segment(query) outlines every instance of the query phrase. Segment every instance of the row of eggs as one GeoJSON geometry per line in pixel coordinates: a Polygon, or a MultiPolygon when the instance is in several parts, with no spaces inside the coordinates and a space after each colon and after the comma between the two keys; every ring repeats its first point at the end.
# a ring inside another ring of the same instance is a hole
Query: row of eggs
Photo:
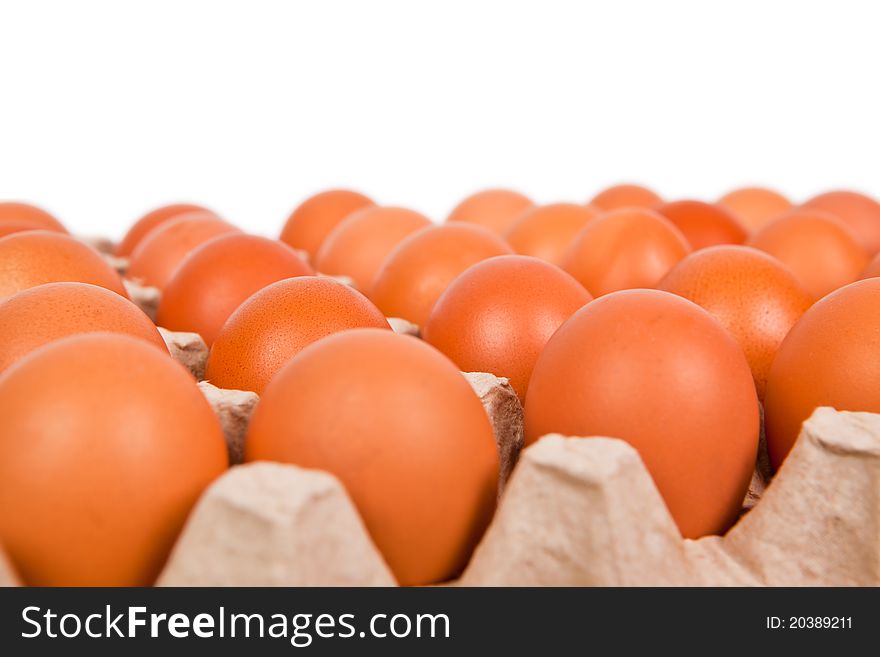
{"type": "MultiPolygon", "coordinates": [[[[585,205],[563,203],[539,206],[512,190],[491,190],[466,198],[440,226],[411,210],[380,206],[356,192],[336,190],[315,195],[295,209],[277,241],[246,234],[202,206],[166,205],[139,220],[115,249],[115,257],[128,259],[127,277],[162,290],[156,323],[169,329],[197,331],[212,348],[206,378],[222,387],[257,391],[262,396],[245,444],[247,460],[275,460],[329,470],[342,480],[392,571],[405,585],[442,581],[458,573],[493,513],[498,466],[491,426],[459,371],[488,371],[508,378],[525,405],[527,443],[549,432],[622,437],[637,447],[684,536],[722,532],[734,520],[754,465],[762,399],[771,459],[779,468],[803,420],[819,404],[854,410],[880,410],[875,400],[871,347],[880,325],[872,258],[880,245],[880,205],[856,192],[827,193],[797,207],[768,189],[740,189],[713,203],[662,200],[645,188],[625,184],[605,191],[585,205]],[[423,341],[395,336],[384,317],[403,317],[421,326],[423,341]],[[349,277],[353,287],[314,273],[349,277]]],[[[127,298],[126,289],[105,258],[73,237],[53,217],[31,206],[6,202],[0,212],[0,403],[0,542],[31,583],[150,583],[200,491],[227,467],[216,421],[192,382],[167,356],[155,326],[127,298]],[[137,337],[88,335],[98,330],[137,337]]]]}

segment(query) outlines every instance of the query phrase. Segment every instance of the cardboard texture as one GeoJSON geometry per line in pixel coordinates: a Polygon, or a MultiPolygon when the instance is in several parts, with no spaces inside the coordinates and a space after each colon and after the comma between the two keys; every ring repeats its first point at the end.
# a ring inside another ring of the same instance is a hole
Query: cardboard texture
{"type": "Polygon", "coordinates": [[[723,537],[710,537],[683,541],[635,450],[615,439],[545,437],[524,453],[497,514],[459,583],[466,585],[702,585],[839,586],[880,585],[880,415],[819,408],[805,424],[798,442],[757,505],[723,537]]]}
{"type": "Polygon", "coordinates": [[[158,288],[143,285],[138,282],[123,277],[123,283],[131,301],[141,308],[146,315],[155,323],[158,306],[160,301],[161,293],[158,288]]]}
{"type": "Polygon", "coordinates": [[[392,317],[388,317],[387,320],[393,331],[398,334],[407,335],[414,337],[421,338],[419,326],[403,318],[392,317]]]}
{"type": "Polygon", "coordinates": [[[192,332],[177,332],[157,327],[172,357],[189,370],[198,381],[204,380],[205,370],[209,353],[209,349],[200,335],[192,332]]]}
{"type": "Polygon", "coordinates": [[[198,386],[212,407],[220,422],[227,445],[230,465],[236,465],[243,462],[245,438],[251,415],[260,397],[256,393],[249,391],[231,390],[219,388],[206,381],[201,381],[198,386]]]}
{"type": "Polygon", "coordinates": [[[490,419],[499,453],[499,486],[498,493],[500,497],[504,490],[522,449],[524,440],[523,409],[517,395],[506,378],[498,377],[488,373],[472,372],[463,374],[479,397],[490,419]]]}
{"type": "Polygon", "coordinates": [[[19,586],[20,584],[19,580],[11,564],[2,549],[0,549],[0,587],[8,587],[19,586]]]}
{"type": "Polygon", "coordinates": [[[351,586],[395,585],[395,580],[370,539],[360,518],[341,484],[328,473],[273,463],[254,463],[235,467],[208,488],[193,511],[157,583],[162,586],[351,586]]]}

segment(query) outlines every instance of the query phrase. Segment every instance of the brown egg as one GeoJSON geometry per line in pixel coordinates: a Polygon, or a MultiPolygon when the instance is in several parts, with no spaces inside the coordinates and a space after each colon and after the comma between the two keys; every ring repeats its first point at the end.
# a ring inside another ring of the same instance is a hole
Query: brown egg
{"type": "Polygon", "coordinates": [[[333,229],[354,211],[367,207],[374,206],[374,202],[369,198],[357,192],[346,190],[329,190],[314,195],[307,199],[294,210],[287,220],[280,236],[281,240],[294,248],[306,251],[311,259],[315,257],[324,241],[333,229]]]}
{"type": "Polygon", "coordinates": [[[325,275],[342,275],[350,277],[359,290],[368,291],[378,271],[389,254],[404,238],[431,223],[426,217],[414,211],[402,208],[372,206],[354,212],[341,222],[326,238],[315,259],[315,269],[325,275]]]}
{"type": "Polygon", "coordinates": [[[880,251],[880,205],[873,199],[860,193],[849,191],[832,191],[817,196],[804,203],[804,207],[825,211],[834,215],[850,227],[863,247],[872,255],[880,251]]]}
{"type": "Polygon", "coordinates": [[[115,250],[115,255],[122,257],[128,257],[145,237],[154,229],[163,224],[184,214],[190,214],[195,212],[209,214],[216,217],[215,213],[201,206],[192,204],[170,204],[154,209],[143,216],[133,224],[115,250]]]}
{"type": "Polygon", "coordinates": [[[282,370],[266,390],[251,420],[245,447],[246,461],[277,461],[328,471],[341,481],[358,510],[372,538],[401,585],[421,585],[442,582],[460,573],[493,514],[497,492],[498,456],[492,429],[481,403],[457,368],[437,351],[417,339],[375,329],[345,331],[309,345],[282,370]]]}
{"type": "Polygon", "coordinates": [[[626,208],[606,213],[589,223],[576,237],[569,248],[562,267],[593,294],[597,296],[622,289],[646,287],[653,287],[670,269],[690,252],[690,246],[680,231],[664,217],[649,209],[626,208]]]}
{"type": "Polygon", "coordinates": [[[720,198],[718,204],[733,214],[748,230],[753,231],[762,227],[791,208],[792,204],[786,197],[772,190],[760,187],[744,187],[732,191],[720,198]]]}
{"type": "Polygon", "coordinates": [[[40,229],[63,233],[67,233],[65,227],[53,216],[44,210],[26,203],[8,201],[0,203],[0,231],[6,227],[6,235],[13,231],[8,229],[8,225],[31,226],[35,229],[40,229]]]}
{"type": "Polygon", "coordinates": [[[154,345],[167,354],[166,345],[153,322],[134,304],[118,294],[104,288],[86,283],[62,282],[39,285],[23,291],[0,302],[0,372],[38,347],[67,336],[83,333],[101,332],[120,333],[140,338],[154,345]]]}
{"type": "Polygon", "coordinates": [[[743,225],[727,210],[722,207],[694,200],[680,200],[659,205],[656,209],[674,224],[684,235],[694,250],[721,244],[741,244],[747,239],[747,232],[743,225]]]}
{"type": "Polygon", "coordinates": [[[164,289],[158,308],[157,324],[172,330],[198,332],[210,347],[227,319],[238,306],[254,293],[272,283],[286,278],[315,274],[291,247],[279,241],[238,233],[228,233],[210,240],[199,246],[184,259],[164,289]]]}
{"type": "Polygon", "coordinates": [[[633,184],[618,184],[605,189],[592,198],[589,204],[604,211],[626,208],[652,208],[662,203],[662,198],[648,188],[633,184]]]}
{"type": "Polygon", "coordinates": [[[507,231],[505,235],[508,242],[518,254],[537,257],[553,264],[560,265],[567,250],[577,234],[591,221],[599,215],[598,211],[592,207],[566,203],[558,203],[533,208],[520,215],[507,231]]]}
{"type": "Polygon", "coordinates": [[[593,298],[573,277],[556,267],[537,258],[515,255],[491,258],[471,267],[454,280],[438,300],[422,332],[423,338],[453,360],[461,370],[487,372],[507,378],[520,398],[524,399],[532,369],[547,340],[566,319],[593,298]]]}
{"type": "Polygon", "coordinates": [[[499,235],[504,235],[506,231],[522,213],[534,207],[534,203],[527,197],[515,191],[504,189],[488,189],[474,194],[464,199],[455,207],[447,218],[447,222],[464,222],[484,226],[499,235]]]}
{"type": "Polygon", "coordinates": [[[0,542],[26,584],[56,586],[147,586],[155,580],[189,512],[204,488],[227,468],[227,451],[220,425],[192,377],[179,364],[141,338],[101,333],[68,337],[39,348],[0,375],[0,526],[0,542]]]}
{"type": "Polygon", "coordinates": [[[322,277],[300,276],[273,283],[251,296],[232,313],[212,345],[206,369],[206,379],[219,387],[252,391],[260,394],[278,370],[307,345],[332,333],[351,328],[369,327],[390,329],[385,317],[370,301],[351,287],[331,279],[322,277]]]}
{"type": "Polygon", "coordinates": [[[625,290],[594,300],[567,320],[547,343],[534,368],[525,403],[525,438],[528,445],[549,432],[582,437],[602,436],[623,439],[637,449],[684,537],[692,538],[724,532],[737,517],[755,466],[759,428],[759,408],[750,369],[737,342],[711,315],[693,303],[675,295],[657,290],[625,290]]]}
{"type": "Polygon", "coordinates": [[[220,235],[232,232],[239,232],[237,228],[210,213],[200,212],[183,214],[163,223],[148,233],[139,243],[131,254],[127,274],[128,278],[139,281],[143,284],[162,289],[170,280],[177,268],[190,253],[202,244],[220,235]]]}
{"type": "Polygon", "coordinates": [[[779,348],[769,374],[765,402],[765,427],[768,451],[773,468],[779,468],[797,439],[802,424],[818,406],[828,406],[840,410],[880,413],[880,341],[880,279],[872,278],[842,287],[815,303],[794,326],[779,348]]]}
{"type": "Polygon", "coordinates": [[[127,298],[122,282],[115,270],[110,267],[102,256],[94,249],[66,234],[41,230],[16,233],[0,238],[0,300],[24,290],[44,283],[69,281],[89,283],[109,289],[127,298]]]}
{"type": "Polygon", "coordinates": [[[371,288],[370,298],[386,316],[404,318],[420,326],[424,325],[437,299],[453,280],[471,265],[491,257],[514,253],[509,245],[499,236],[482,226],[462,223],[426,227],[405,238],[391,253],[378,273],[371,288]]]}
{"type": "Polygon", "coordinates": [[[860,278],[880,277],[880,254],[878,254],[870,261],[868,265],[863,272],[860,278]]]}
{"type": "Polygon", "coordinates": [[[859,278],[869,259],[850,229],[832,215],[819,210],[804,208],[793,210],[776,219],[752,236],[748,244],[777,258],[791,271],[814,300],[859,278]]]}
{"type": "Polygon", "coordinates": [[[734,337],[743,349],[753,375],[759,399],[764,397],[768,372],[779,345],[795,323],[812,304],[812,299],[789,270],[776,259],[753,248],[741,246],[719,246],[703,249],[692,254],[676,265],[659,284],[659,289],[674,293],[693,301],[714,316],[734,337]]]}
{"type": "Polygon", "coordinates": [[[43,227],[35,223],[23,221],[9,221],[7,222],[0,222],[0,237],[20,232],[38,230],[48,230],[43,227]]]}

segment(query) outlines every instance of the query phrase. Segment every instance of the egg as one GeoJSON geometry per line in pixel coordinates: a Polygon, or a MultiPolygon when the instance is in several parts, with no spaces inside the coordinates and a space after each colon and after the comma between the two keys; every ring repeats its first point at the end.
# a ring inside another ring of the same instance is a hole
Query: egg
{"type": "Polygon", "coordinates": [[[328,278],[302,276],[282,280],[267,286],[250,297],[231,314],[212,345],[206,367],[205,379],[222,388],[252,391],[261,394],[270,380],[281,367],[307,345],[332,333],[351,328],[390,328],[383,314],[364,296],[349,286],[328,278]]]}
{"type": "Polygon", "coordinates": [[[143,311],[127,299],[107,289],[86,283],[62,282],[39,285],[25,290],[0,302],[0,372],[40,346],[70,335],[95,332],[119,333],[141,338],[167,354],[166,345],[156,327],[143,311]]]}
{"type": "Polygon", "coordinates": [[[562,266],[588,290],[596,296],[623,289],[654,286],[672,267],[690,252],[690,246],[682,233],[664,217],[649,209],[625,208],[606,213],[588,224],[575,238],[566,253],[562,266]]]}
{"type": "Polygon", "coordinates": [[[287,278],[314,274],[312,270],[291,247],[281,242],[260,237],[233,232],[221,235],[199,246],[184,259],[164,289],[157,311],[157,324],[172,330],[197,332],[210,347],[226,320],[238,306],[254,293],[272,283],[287,278]]]}
{"type": "Polygon", "coordinates": [[[561,264],[568,248],[576,236],[587,224],[598,216],[599,212],[595,208],[568,203],[558,203],[533,208],[523,213],[508,229],[505,234],[507,241],[518,254],[537,257],[556,265],[561,264]]]}
{"type": "Polygon", "coordinates": [[[41,230],[16,233],[0,238],[0,300],[27,289],[44,283],[69,281],[89,283],[109,289],[127,298],[121,279],[100,254],[92,248],[68,235],[63,233],[41,230]]]}
{"type": "Polygon", "coordinates": [[[156,227],[143,238],[131,254],[127,276],[144,284],[162,289],[170,280],[177,268],[190,253],[200,245],[217,236],[238,231],[235,227],[210,213],[194,212],[180,215],[156,227]]]}
{"type": "Polygon", "coordinates": [[[736,216],[748,230],[753,231],[762,227],[791,208],[792,204],[786,197],[773,190],[761,187],[743,187],[727,193],[718,200],[718,204],[736,216]]]}
{"type": "Polygon", "coordinates": [[[424,340],[440,350],[465,371],[488,372],[508,379],[520,399],[524,398],[533,367],[547,340],[566,319],[592,299],[591,295],[571,276],[555,266],[533,257],[513,255],[490,258],[471,267],[454,280],[438,300],[421,332],[424,340]]]}
{"type": "Polygon", "coordinates": [[[502,236],[520,214],[534,207],[534,203],[526,196],[516,191],[504,189],[487,189],[471,195],[461,201],[452,211],[447,218],[447,222],[465,222],[483,226],[502,236]]]}
{"type": "Polygon", "coordinates": [[[98,333],[64,338],[34,351],[0,375],[0,525],[0,541],[25,584],[45,586],[146,586],[155,580],[189,512],[204,488],[227,468],[226,446],[218,420],[189,373],[149,342],[129,336],[98,333]]]}
{"type": "Polygon", "coordinates": [[[763,399],[769,370],[777,349],[793,325],[812,304],[812,299],[789,270],[776,259],[753,248],[741,246],[717,246],[700,250],[690,255],[673,268],[659,284],[658,288],[681,296],[694,302],[712,314],[734,337],[742,348],[751,369],[759,399],[763,399]]]}
{"type": "Polygon", "coordinates": [[[829,192],[816,196],[804,203],[804,207],[824,211],[834,215],[846,224],[853,231],[862,247],[872,255],[880,251],[880,204],[866,195],[851,191],[838,190],[829,192]]]}
{"type": "Polygon", "coordinates": [[[343,331],[306,347],[284,367],[266,389],[253,416],[245,442],[245,461],[277,461],[327,471],[341,480],[371,536],[400,585],[425,585],[447,580],[461,571],[491,518],[497,494],[498,455],[492,429],[481,402],[453,364],[434,349],[417,339],[375,329],[343,331]]]}
{"type": "Polygon", "coordinates": [[[604,211],[626,208],[652,208],[662,203],[661,197],[651,190],[643,186],[632,184],[619,184],[607,188],[595,195],[589,204],[604,211]]]}
{"type": "Polygon", "coordinates": [[[144,215],[132,225],[122,240],[116,247],[114,252],[117,257],[128,257],[146,236],[154,229],[163,224],[184,214],[201,213],[216,216],[212,211],[199,205],[189,204],[169,204],[157,208],[144,215]]]}
{"type": "Polygon", "coordinates": [[[676,226],[684,235],[694,250],[721,244],[742,244],[748,236],[746,229],[729,211],[722,207],[694,200],[679,200],[660,205],[656,209],[676,226]]]}
{"type": "Polygon", "coordinates": [[[871,278],[842,287],[815,303],[792,328],[780,347],[769,373],[765,401],[765,426],[768,452],[773,468],[779,468],[797,439],[803,422],[820,406],[829,406],[838,410],[880,413],[880,341],[880,279],[871,278]]]}
{"type": "Polygon", "coordinates": [[[457,276],[470,266],[490,257],[514,253],[502,238],[483,226],[464,223],[452,223],[438,226],[429,226],[417,231],[406,238],[391,252],[374,280],[369,296],[386,316],[404,318],[420,326],[424,325],[438,297],[457,276]]]}
{"type": "Polygon", "coordinates": [[[336,226],[326,238],[315,259],[315,269],[323,274],[349,276],[360,291],[368,292],[378,271],[389,254],[404,238],[418,230],[432,223],[420,213],[404,208],[372,206],[356,211],[336,226]]]}
{"type": "Polygon", "coordinates": [[[870,261],[868,265],[862,273],[861,278],[880,277],[880,254],[878,254],[870,261]]]}
{"type": "Polygon", "coordinates": [[[307,252],[310,258],[314,258],[326,238],[334,228],[354,211],[373,206],[374,202],[363,194],[348,190],[339,189],[325,191],[314,195],[302,202],[287,219],[279,239],[294,248],[307,252]]]}
{"type": "Polygon", "coordinates": [[[691,538],[724,532],[737,517],[755,466],[759,428],[759,408],[750,368],[737,341],[711,315],[692,302],[666,292],[654,290],[624,290],[594,300],[570,317],[549,340],[534,367],[525,402],[525,440],[528,445],[549,432],[582,437],[602,436],[623,439],[637,449],[684,537],[691,538]]]}
{"type": "Polygon", "coordinates": [[[859,278],[868,261],[868,256],[851,230],[834,216],[819,210],[803,208],[793,210],[776,219],[753,235],[748,244],[777,258],[793,273],[814,300],[822,297],[828,293],[859,278]]]}
{"type": "Polygon", "coordinates": [[[35,206],[26,203],[7,201],[0,203],[0,231],[6,228],[8,232],[2,234],[10,234],[9,227],[15,225],[20,227],[29,226],[33,229],[41,229],[63,233],[67,233],[66,228],[53,216],[44,210],[35,206]]]}

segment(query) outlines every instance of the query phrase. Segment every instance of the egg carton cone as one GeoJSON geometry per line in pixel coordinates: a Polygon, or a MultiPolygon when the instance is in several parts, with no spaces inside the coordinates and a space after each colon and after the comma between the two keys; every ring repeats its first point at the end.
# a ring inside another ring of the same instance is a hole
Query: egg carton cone
{"type": "Polygon", "coordinates": [[[209,354],[209,348],[199,333],[171,331],[162,327],[157,327],[172,357],[190,371],[197,381],[204,380],[207,361],[209,354]]]}
{"type": "MultiPolygon", "coordinates": [[[[637,451],[620,439],[597,437],[584,438],[547,435],[522,453],[492,522],[456,586],[876,586],[880,579],[880,415],[819,408],[805,424],[794,449],[761,498],[725,536],[683,540],[637,451]]],[[[206,492],[189,521],[159,581],[165,585],[283,584],[288,585],[390,585],[393,581],[341,485],[329,475],[276,464],[253,464],[232,469],[206,492]],[[310,514],[305,505],[320,505],[320,513],[310,514]]]]}
{"type": "MultiPolygon", "coordinates": [[[[281,464],[253,463],[234,467],[207,490],[191,514],[158,583],[167,586],[283,585],[288,586],[347,586],[392,585],[396,583],[369,536],[343,486],[329,474],[281,464]]],[[[523,413],[517,395],[507,380],[487,373],[462,373],[483,404],[493,428],[500,458],[499,489],[504,487],[523,445],[523,413]]],[[[224,390],[203,381],[200,386],[222,422],[232,463],[240,463],[247,423],[258,398],[254,393],[224,390]]]]}
{"type": "Polygon", "coordinates": [[[127,278],[123,278],[123,284],[130,299],[135,304],[155,323],[158,308],[161,296],[161,292],[158,288],[142,284],[140,281],[127,278]]]}
{"type": "Polygon", "coordinates": [[[421,331],[419,326],[403,318],[391,317],[386,318],[394,333],[411,336],[417,338],[421,338],[421,331]]]}

